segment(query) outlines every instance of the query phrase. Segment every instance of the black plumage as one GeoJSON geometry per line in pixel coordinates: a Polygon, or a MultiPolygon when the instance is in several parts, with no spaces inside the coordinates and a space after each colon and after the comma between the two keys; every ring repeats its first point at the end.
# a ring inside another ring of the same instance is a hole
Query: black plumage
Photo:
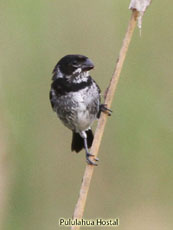
{"type": "Polygon", "coordinates": [[[93,69],[94,65],[91,60],[87,57],[82,55],[67,55],[60,60],[54,68],[50,93],[50,101],[53,109],[56,113],[65,126],[72,130],[73,133],[71,149],[74,151],[78,152],[84,148],[86,153],[86,158],[88,163],[96,165],[96,162],[90,159],[91,154],[88,149],[91,147],[93,140],[93,134],[91,128],[94,121],[99,117],[102,107],[101,103],[100,92],[101,92],[99,87],[89,74],[89,70],[93,69]]]}

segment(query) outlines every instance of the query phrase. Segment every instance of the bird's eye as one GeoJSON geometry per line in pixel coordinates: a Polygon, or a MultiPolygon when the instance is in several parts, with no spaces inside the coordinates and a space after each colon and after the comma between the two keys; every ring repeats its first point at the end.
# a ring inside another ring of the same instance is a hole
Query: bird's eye
{"type": "Polygon", "coordinates": [[[75,59],[72,63],[73,66],[76,67],[78,66],[78,63],[75,59]]]}

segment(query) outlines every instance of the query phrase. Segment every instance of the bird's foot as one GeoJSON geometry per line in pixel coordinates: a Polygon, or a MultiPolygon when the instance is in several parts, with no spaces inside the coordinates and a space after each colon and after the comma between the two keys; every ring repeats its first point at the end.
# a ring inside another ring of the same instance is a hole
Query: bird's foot
{"type": "Polygon", "coordinates": [[[111,116],[112,112],[112,110],[108,109],[106,104],[101,104],[100,107],[100,111],[108,115],[109,116],[111,116]]]}
{"type": "Polygon", "coordinates": [[[98,164],[95,162],[96,161],[98,161],[100,160],[96,157],[93,156],[96,156],[88,152],[86,154],[86,158],[87,162],[89,165],[93,165],[97,166],[98,164]],[[89,157],[94,157],[93,160],[90,159],[91,158],[89,157]],[[96,160],[94,161],[92,161],[94,160],[96,160]]]}

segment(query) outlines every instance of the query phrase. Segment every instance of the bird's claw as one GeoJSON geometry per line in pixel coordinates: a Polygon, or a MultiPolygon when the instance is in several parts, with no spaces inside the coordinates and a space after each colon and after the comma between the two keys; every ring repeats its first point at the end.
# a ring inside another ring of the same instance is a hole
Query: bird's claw
{"type": "Polygon", "coordinates": [[[98,164],[95,162],[92,160],[98,161],[99,161],[99,158],[95,157],[94,156],[94,155],[88,152],[87,154],[86,152],[86,158],[87,162],[89,165],[93,165],[97,166],[98,164]],[[93,160],[90,159],[90,157],[94,157],[93,160]]]}
{"type": "Polygon", "coordinates": [[[112,112],[112,110],[108,109],[106,104],[101,104],[100,107],[101,112],[102,112],[108,115],[109,116],[111,116],[112,112]]]}

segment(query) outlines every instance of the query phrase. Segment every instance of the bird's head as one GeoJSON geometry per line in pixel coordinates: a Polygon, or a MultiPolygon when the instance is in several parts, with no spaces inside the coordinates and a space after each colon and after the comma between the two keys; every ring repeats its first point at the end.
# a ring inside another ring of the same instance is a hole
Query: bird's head
{"type": "Polygon", "coordinates": [[[88,57],[81,55],[67,55],[60,59],[60,60],[55,67],[53,71],[54,76],[52,77],[66,77],[68,78],[73,77],[71,78],[79,76],[82,73],[88,73],[88,71],[94,68],[94,64],[93,63],[88,57]]]}

